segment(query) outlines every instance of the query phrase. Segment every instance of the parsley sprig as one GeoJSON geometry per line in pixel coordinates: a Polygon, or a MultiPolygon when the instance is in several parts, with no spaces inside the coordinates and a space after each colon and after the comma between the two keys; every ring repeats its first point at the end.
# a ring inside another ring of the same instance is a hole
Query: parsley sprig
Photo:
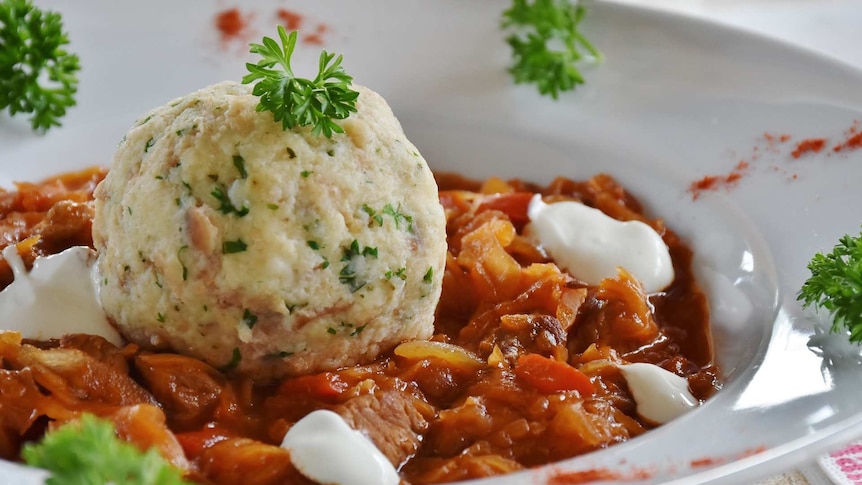
{"type": "Polygon", "coordinates": [[[54,126],[60,126],[59,119],[65,116],[67,108],[75,105],[75,95],[77,91],[77,73],[80,69],[78,57],[62,48],[70,42],[64,32],[60,14],[48,11],[44,12],[33,6],[29,0],[0,0],[0,110],[8,109],[11,115],[19,113],[32,113],[30,120],[32,128],[44,132],[54,126]]]}
{"type": "Polygon", "coordinates": [[[541,94],[557,99],[561,91],[573,90],[578,84],[584,84],[584,79],[578,68],[579,62],[588,58],[601,59],[601,54],[584,36],[579,30],[579,26],[586,13],[585,7],[576,1],[564,0],[513,0],[512,6],[503,13],[502,27],[515,30],[506,40],[512,49],[513,63],[509,70],[516,83],[534,83],[541,94]]]}
{"type": "Polygon", "coordinates": [[[797,296],[797,300],[802,301],[804,309],[810,306],[826,309],[833,317],[832,332],[840,332],[842,327],[850,331],[849,340],[853,342],[862,342],[862,233],[858,236],[843,235],[830,254],[817,253],[807,266],[811,274],[810,278],[804,283],[797,296]]]}
{"type": "Polygon", "coordinates": [[[356,112],[355,106],[359,93],[350,89],[352,77],[345,72],[341,65],[342,57],[322,50],[319,61],[319,72],[313,80],[296,77],[290,64],[297,40],[297,31],[288,33],[279,25],[278,30],[281,46],[273,38],[263,37],[263,44],[251,44],[250,53],[262,55],[262,59],[255,64],[247,63],[248,74],[241,79],[244,84],[255,82],[253,94],[260,97],[257,111],[271,111],[275,122],[281,122],[285,130],[300,126],[313,126],[312,135],[322,134],[329,138],[334,133],[343,133],[343,129],[333,121],[347,118],[351,112],[356,112]]]}
{"type": "Polygon", "coordinates": [[[188,485],[182,478],[180,471],[172,466],[153,448],[144,453],[133,445],[117,438],[112,423],[84,413],[79,421],[72,422],[47,433],[41,442],[26,444],[22,450],[22,456],[27,464],[46,469],[51,472],[51,477],[46,480],[46,485],[85,485],[111,483],[134,485],[188,485]]]}

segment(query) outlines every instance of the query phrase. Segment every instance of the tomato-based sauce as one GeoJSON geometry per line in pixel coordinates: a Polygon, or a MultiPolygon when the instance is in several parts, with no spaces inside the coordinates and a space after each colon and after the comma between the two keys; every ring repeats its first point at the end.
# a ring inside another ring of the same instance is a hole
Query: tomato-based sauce
{"type": "MultiPolygon", "coordinates": [[[[438,173],[439,196],[446,213],[449,251],[432,340],[402,343],[374,362],[262,385],[184,355],[146,351],[130,344],[119,348],[96,336],[72,335],[52,341],[22,341],[16,333],[0,333],[0,458],[18,460],[21,444],[87,412],[113,421],[120,436],[143,448],[154,447],[192,480],[202,483],[311,483],[297,471],[287,450],[279,446],[291,426],[313,410],[333,410],[352,428],[362,430],[408,483],[436,483],[503,474],[559,461],[639,436],[657,424],[641,417],[619,366],[639,362],[654,364],[686,379],[696,400],[707,400],[721,385],[714,361],[707,302],[693,275],[691,249],[659,219],[648,218],[639,202],[607,174],[582,181],[559,178],[547,186],[495,178],[480,182],[438,173]],[[655,229],[669,249],[675,275],[672,285],[651,295],[626,271],[589,286],[556,266],[537,242],[526,236],[527,206],[536,192],[548,203],[576,200],[621,221],[638,220],[655,229]]],[[[67,175],[0,194],[0,246],[15,244],[26,261],[76,245],[91,246],[88,208],[94,185],[105,175],[102,169],[67,175]],[[80,210],[60,209],[72,203],[80,210]]],[[[611,477],[598,470],[592,475],[561,475],[555,484],[611,477]]],[[[4,287],[12,277],[0,267],[4,287]]]]}

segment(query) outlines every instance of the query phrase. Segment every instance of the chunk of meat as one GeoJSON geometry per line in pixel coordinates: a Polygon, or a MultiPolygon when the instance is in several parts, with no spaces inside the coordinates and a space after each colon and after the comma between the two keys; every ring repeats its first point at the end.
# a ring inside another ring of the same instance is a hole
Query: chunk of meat
{"type": "Polygon", "coordinates": [[[362,431],[391,462],[397,468],[416,453],[421,443],[421,436],[428,426],[428,422],[419,409],[419,400],[405,391],[389,390],[376,393],[361,395],[335,407],[333,411],[339,414],[352,428],[362,431]]]}
{"type": "Polygon", "coordinates": [[[136,357],[134,362],[144,384],[153,394],[167,412],[171,426],[175,429],[184,430],[195,429],[212,420],[220,404],[224,403],[226,409],[235,404],[235,399],[224,376],[213,367],[199,360],[176,354],[141,354],[136,357]]]}
{"type": "Polygon", "coordinates": [[[42,236],[34,249],[40,257],[58,253],[73,246],[85,246],[89,247],[93,246],[91,231],[94,210],[91,202],[75,202],[68,200],[62,200],[53,205],[45,215],[44,219],[34,227],[34,233],[42,236]]]}
{"type": "Polygon", "coordinates": [[[188,210],[186,214],[186,223],[187,229],[192,246],[197,249],[200,253],[207,255],[212,255],[218,246],[218,229],[209,218],[203,208],[196,207],[188,210]]]}

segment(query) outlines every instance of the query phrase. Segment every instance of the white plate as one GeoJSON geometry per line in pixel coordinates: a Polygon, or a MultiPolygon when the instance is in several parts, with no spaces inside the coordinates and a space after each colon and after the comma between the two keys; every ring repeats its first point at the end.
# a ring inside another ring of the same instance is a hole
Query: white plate
{"type": "MultiPolygon", "coordinates": [[[[718,358],[728,380],[724,389],[697,411],[630,442],[548,467],[494,480],[498,483],[544,482],[562,472],[607,469],[625,481],[743,482],[788,468],[862,434],[862,373],[856,350],[824,360],[806,346],[815,325],[794,300],[807,274],[806,264],[815,251],[829,249],[843,233],[858,231],[862,201],[862,150],[828,154],[854,120],[862,119],[862,73],[843,65],[748,33],[682,17],[610,3],[595,4],[585,24],[589,35],[606,56],[605,63],[588,71],[588,85],[556,102],[538,96],[531,86],[513,86],[505,70],[509,54],[497,24],[505,1],[414,0],[346,2],[294,0],[288,8],[305,15],[305,31],[326,22],[325,47],[345,54],[345,65],[358,81],[384,94],[401,120],[407,133],[435,169],[460,171],[470,176],[520,177],[544,183],[554,176],[587,177],[602,170],[615,176],[695,247],[700,275],[710,294],[718,358]],[[710,174],[728,174],[742,158],[751,164],[735,188],[705,193],[695,201],[688,189],[691,182],[710,174]],[[821,136],[830,138],[829,149],[794,160],[789,154],[795,141],[821,136]],[[793,140],[768,147],[763,133],[792,134],[793,140]]],[[[243,41],[222,41],[214,27],[214,15],[229,5],[214,1],[115,2],[111,0],[45,1],[39,3],[61,11],[83,66],[78,107],[69,112],[64,127],[43,136],[32,135],[25,121],[0,116],[0,157],[3,179],[32,180],[65,169],[109,163],[115,145],[137,116],[167,100],[224,79],[241,79],[247,59],[243,41]]],[[[246,2],[241,11],[253,15],[248,40],[274,34],[275,12],[284,2],[246,2]]],[[[296,58],[299,73],[311,73],[319,47],[302,44],[296,58]]]]}

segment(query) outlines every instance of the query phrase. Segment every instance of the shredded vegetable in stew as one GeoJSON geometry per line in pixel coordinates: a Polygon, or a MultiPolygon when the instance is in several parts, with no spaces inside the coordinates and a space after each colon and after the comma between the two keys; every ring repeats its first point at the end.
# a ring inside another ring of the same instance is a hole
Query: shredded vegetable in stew
{"type": "MultiPolygon", "coordinates": [[[[692,275],[692,251],[660,220],[647,218],[639,202],[607,174],[582,181],[560,178],[545,186],[493,178],[483,182],[438,173],[439,196],[446,213],[449,250],[433,339],[404,342],[375,362],[263,385],[180,354],[151,352],[130,344],[120,348],[97,336],[74,334],[50,341],[22,340],[18,333],[0,332],[0,458],[17,461],[23,444],[40,438],[45,432],[89,413],[112,421],[119,436],[143,449],[154,447],[193,482],[227,484],[310,483],[291,462],[290,452],[279,446],[292,425],[314,410],[329,409],[369,438],[409,484],[435,483],[504,474],[561,460],[637,437],[659,424],[643,416],[620,367],[629,363],[650,363],[684,378],[697,401],[705,400],[720,387],[719,373],[714,363],[706,299],[692,275]],[[539,192],[548,203],[573,199],[619,220],[640,220],[658,232],[670,251],[676,278],[666,290],[651,295],[626,271],[591,286],[561,270],[538,245],[524,234],[530,200],[539,192]]],[[[0,246],[15,245],[28,268],[36,258],[79,245],[91,246],[92,191],[107,171],[92,168],[0,193],[0,246]]],[[[9,265],[0,261],[0,282],[4,288],[13,280],[9,265]]]]}

